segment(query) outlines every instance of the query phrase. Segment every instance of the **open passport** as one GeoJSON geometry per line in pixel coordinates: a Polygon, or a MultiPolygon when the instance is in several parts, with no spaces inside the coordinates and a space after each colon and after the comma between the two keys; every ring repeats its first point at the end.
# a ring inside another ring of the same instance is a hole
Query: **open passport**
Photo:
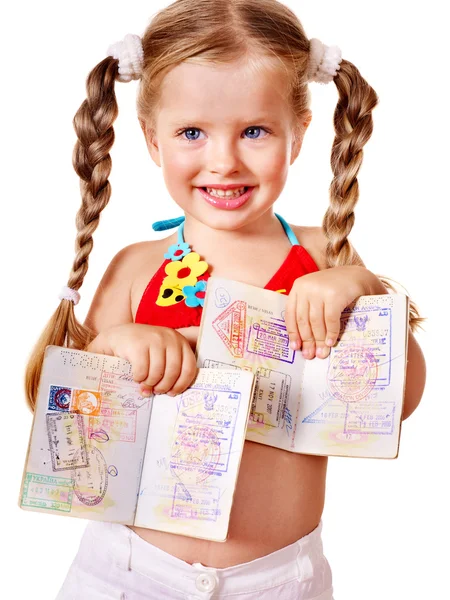
{"type": "Polygon", "coordinates": [[[225,541],[245,439],[298,453],[344,456],[395,458],[398,454],[405,380],[408,331],[408,297],[400,294],[360,297],[342,313],[340,338],[327,359],[305,360],[300,352],[291,351],[284,321],[286,295],[229,280],[213,277],[209,278],[197,348],[199,372],[191,387],[175,398],[164,395],[141,397],[138,383],[133,381],[131,364],[125,359],[50,345],[45,354],[18,504],[23,509],[95,520],[114,522],[216,541],[225,541]]]}
{"type": "Polygon", "coordinates": [[[406,376],[408,338],[409,298],[403,294],[361,296],[342,312],[339,339],[326,359],[305,359],[301,352],[290,349],[284,318],[287,297],[279,293],[229,280],[211,277],[208,284],[197,347],[198,367],[250,370],[256,375],[246,439],[297,453],[334,456],[396,458],[398,454],[406,376]]]}

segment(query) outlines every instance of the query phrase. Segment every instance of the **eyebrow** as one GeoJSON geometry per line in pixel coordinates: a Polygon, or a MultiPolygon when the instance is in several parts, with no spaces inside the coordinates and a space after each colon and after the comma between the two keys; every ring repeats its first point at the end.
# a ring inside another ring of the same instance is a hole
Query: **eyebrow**
{"type": "MultiPolygon", "coordinates": [[[[182,126],[188,124],[193,124],[204,125],[208,126],[212,125],[210,122],[204,121],[200,118],[193,118],[188,117],[184,118],[175,119],[170,122],[170,126],[176,127],[177,126],[182,126]]],[[[259,123],[264,122],[272,124],[279,124],[278,120],[272,116],[268,115],[260,115],[259,117],[251,119],[241,119],[240,123],[245,124],[255,124],[259,123]]],[[[239,123],[239,120],[235,122],[239,123]]]]}

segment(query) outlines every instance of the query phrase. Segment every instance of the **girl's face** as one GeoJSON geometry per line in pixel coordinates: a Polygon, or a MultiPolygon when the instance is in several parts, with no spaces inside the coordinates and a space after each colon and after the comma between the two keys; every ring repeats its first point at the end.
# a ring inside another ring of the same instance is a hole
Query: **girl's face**
{"type": "MultiPolygon", "coordinates": [[[[267,213],[284,188],[289,167],[297,157],[303,139],[294,143],[292,114],[287,100],[285,76],[278,69],[256,74],[240,63],[232,66],[207,66],[188,63],[183,63],[170,71],[163,80],[159,110],[156,117],[155,131],[152,137],[141,121],[149,150],[155,163],[162,168],[165,182],[170,195],[186,214],[214,229],[233,230],[255,222],[267,213]],[[254,187],[251,197],[240,206],[224,207],[225,201],[211,204],[203,197],[198,188],[215,186],[221,184],[254,187]]],[[[304,126],[308,126],[311,116],[311,112],[304,126]]]]}

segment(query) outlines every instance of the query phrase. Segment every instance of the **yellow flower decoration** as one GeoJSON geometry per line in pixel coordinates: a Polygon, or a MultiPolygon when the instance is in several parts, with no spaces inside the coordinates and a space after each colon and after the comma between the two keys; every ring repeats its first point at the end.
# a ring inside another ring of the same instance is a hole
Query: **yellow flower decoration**
{"type": "Polygon", "coordinates": [[[174,305],[184,300],[186,296],[179,288],[167,287],[163,284],[160,288],[159,294],[156,303],[159,306],[169,306],[174,305]]]}
{"type": "Polygon", "coordinates": [[[163,282],[164,286],[182,289],[185,286],[194,286],[197,282],[197,277],[201,275],[207,271],[208,265],[205,261],[201,261],[198,253],[190,252],[180,261],[174,261],[167,264],[165,268],[166,276],[163,282]]]}

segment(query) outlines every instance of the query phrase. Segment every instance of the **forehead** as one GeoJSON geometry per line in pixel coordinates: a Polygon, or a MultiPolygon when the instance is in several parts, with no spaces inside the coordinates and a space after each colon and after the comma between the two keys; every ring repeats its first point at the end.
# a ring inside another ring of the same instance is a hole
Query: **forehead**
{"type": "Polygon", "coordinates": [[[159,117],[170,124],[190,118],[207,123],[212,123],[218,120],[227,123],[259,117],[267,117],[274,121],[283,119],[290,113],[287,98],[287,82],[285,73],[279,68],[265,66],[254,70],[247,64],[238,63],[227,65],[205,65],[185,62],[173,68],[163,79],[161,91],[159,117]]]}

